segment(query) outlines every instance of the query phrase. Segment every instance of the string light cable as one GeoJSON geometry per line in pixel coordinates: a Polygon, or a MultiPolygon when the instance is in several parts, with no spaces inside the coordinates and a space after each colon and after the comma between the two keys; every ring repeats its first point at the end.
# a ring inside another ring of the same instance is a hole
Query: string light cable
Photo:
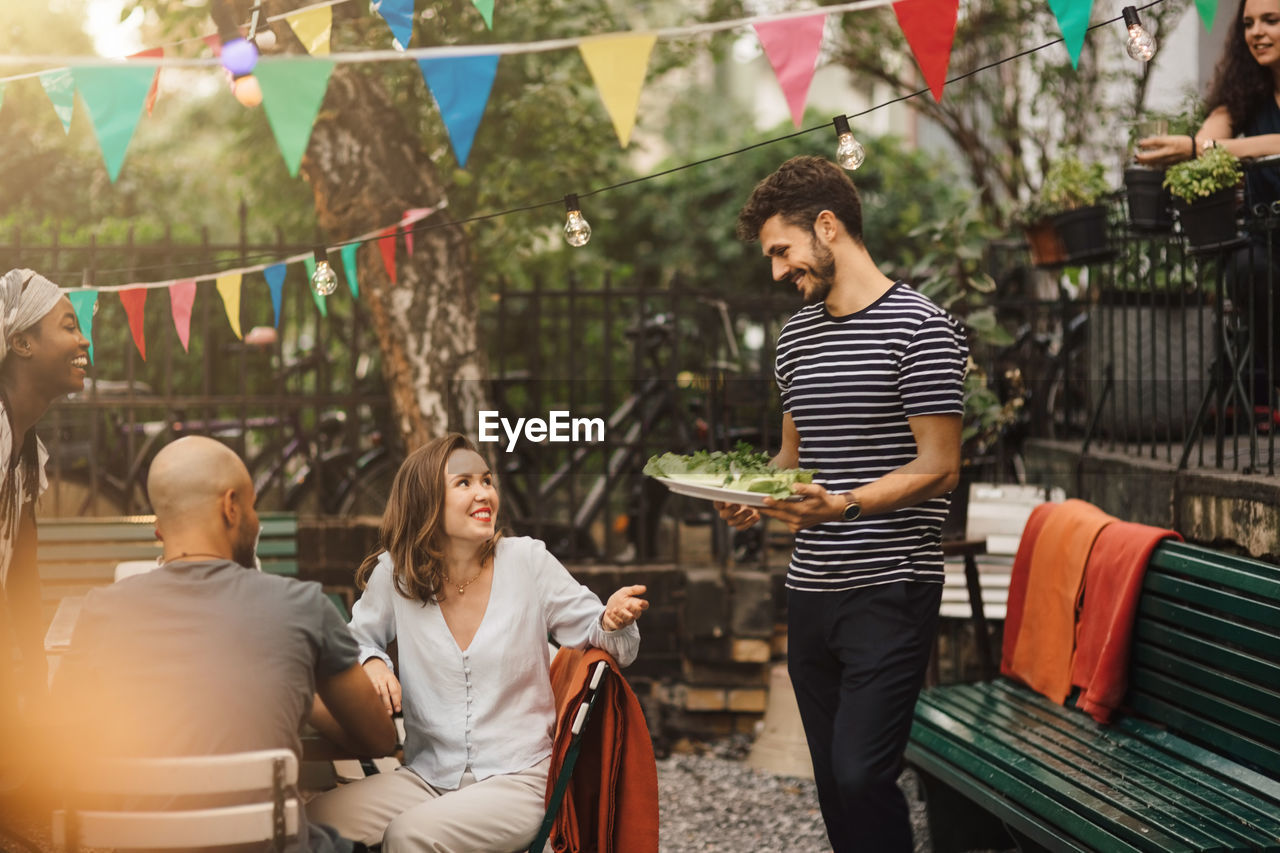
{"type": "MultiPolygon", "coordinates": [[[[831,132],[833,122],[829,120],[820,124],[766,139],[728,151],[574,194],[580,200],[702,166],[815,132],[831,132]]],[[[421,234],[445,228],[453,228],[518,214],[554,208],[564,209],[564,199],[559,198],[438,222],[427,221],[427,216],[421,217],[416,225],[400,229],[400,233],[421,234]]],[[[1061,43],[1065,40],[1059,37],[948,78],[943,85],[955,83],[1061,43]]],[[[926,86],[845,116],[850,121],[888,107],[929,93],[930,89],[926,86]]],[[[133,274],[150,269],[207,268],[207,263],[190,263],[164,266],[119,268],[97,270],[98,274],[133,274]]],[[[167,287],[177,278],[154,282],[143,282],[97,288],[104,291],[119,290],[143,287],[167,287]]],[[[325,244],[331,249],[365,242],[382,234],[380,229],[358,237],[325,244]]],[[[1116,16],[1088,26],[1087,32],[1125,20],[1123,16],[1116,16]]],[[[242,268],[244,272],[260,271],[273,263],[265,263],[242,268]]],[[[1161,4],[1166,0],[1153,0],[1136,8],[1141,11],[1161,4]]],[[[251,261],[276,257],[265,252],[245,257],[251,261]]],[[[311,256],[308,252],[278,262],[292,263],[311,256]]],[[[51,272],[54,277],[79,274],[73,270],[51,272]]],[[[195,278],[212,280],[219,274],[208,274],[195,278]]],[[[447,205],[442,202],[432,213],[447,205]]]]}

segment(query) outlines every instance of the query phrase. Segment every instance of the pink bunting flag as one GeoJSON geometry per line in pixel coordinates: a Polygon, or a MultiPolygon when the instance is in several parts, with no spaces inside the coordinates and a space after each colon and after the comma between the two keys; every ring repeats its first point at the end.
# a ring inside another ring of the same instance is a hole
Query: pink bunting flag
{"type": "Polygon", "coordinates": [[[144,322],[144,307],[148,289],[140,287],[120,291],[119,296],[126,312],[129,327],[134,341],[143,360],[146,361],[146,346],[144,322]]]}
{"type": "Polygon", "coordinates": [[[384,266],[393,285],[397,283],[396,254],[396,240],[398,228],[393,226],[382,230],[378,239],[378,244],[384,266]]]}
{"type": "Polygon", "coordinates": [[[825,22],[824,13],[756,24],[755,29],[764,51],[777,77],[790,109],[794,124],[798,129],[801,125],[807,96],[816,68],[825,22]]]}
{"type": "Polygon", "coordinates": [[[192,312],[196,291],[196,279],[185,279],[173,283],[169,288],[172,316],[177,334],[185,351],[189,351],[190,328],[192,312]]]}
{"type": "Polygon", "coordinates": [[[913,53],[924,78],[937,102],[941,101],[955,34],[959,0],[900,0],[892,5],[901,29],[913,53]]]}
{"type": "MultiPolygon", "coordinates": [[[[160,72],[160,66],[157,66],[145,104],[146,112],[148,116],[152,115],[153,109],[158,96],[158,84],[160,72]]],[[[163,58],[165,54],[164,47],[155,47],[132,54],[128,58],[163,58]]]]}
{"type": "Polygon", "coordinates": [[[200,37],[210,49],[215,57],[220,57],[221,51],[221,40],[217,33],[200,37]]]}

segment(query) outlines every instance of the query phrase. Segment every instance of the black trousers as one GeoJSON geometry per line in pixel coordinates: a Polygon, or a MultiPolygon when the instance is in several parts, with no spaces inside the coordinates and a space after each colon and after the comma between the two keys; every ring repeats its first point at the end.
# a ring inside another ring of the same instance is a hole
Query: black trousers
{"type": "Polygon", "coordinates": [[[942,589],[941,583],[898,582],[841,592],[788,592],[788,667],[813,763],[820,807],[834,853],[912,852],[913,842],[906,800],[897,785],[915,705],[924,678],[934,638],[942,589]]]}

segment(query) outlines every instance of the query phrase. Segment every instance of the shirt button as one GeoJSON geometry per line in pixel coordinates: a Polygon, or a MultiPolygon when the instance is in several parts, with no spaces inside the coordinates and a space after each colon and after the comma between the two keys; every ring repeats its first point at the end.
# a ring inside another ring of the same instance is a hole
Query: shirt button
{"type": "Polygon", "coordinates": [[[468,696],[466,701],[467,701],[468,706],[469,705],[473,703],[473,697],[469,696],[468,696]]]}
{"type": "Polygon", "coordinates": [[[464,667],[464,674],[469,675],[470,675],[471,671],[470,667],[464,667]]]}

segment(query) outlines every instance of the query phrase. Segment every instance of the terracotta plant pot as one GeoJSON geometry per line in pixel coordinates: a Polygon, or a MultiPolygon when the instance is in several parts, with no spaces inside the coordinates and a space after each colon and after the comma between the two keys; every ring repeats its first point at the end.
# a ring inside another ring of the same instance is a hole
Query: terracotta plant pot
{"type": "Polygon", "coordinates": [[[1046,218],[1024,226],[1024,234],[1028,242],[1032,263],[1039,267],[1049,267],[1061,265],[1065,260],[1066,253],[1059,235],[1051,219],[1046,218]]]}

